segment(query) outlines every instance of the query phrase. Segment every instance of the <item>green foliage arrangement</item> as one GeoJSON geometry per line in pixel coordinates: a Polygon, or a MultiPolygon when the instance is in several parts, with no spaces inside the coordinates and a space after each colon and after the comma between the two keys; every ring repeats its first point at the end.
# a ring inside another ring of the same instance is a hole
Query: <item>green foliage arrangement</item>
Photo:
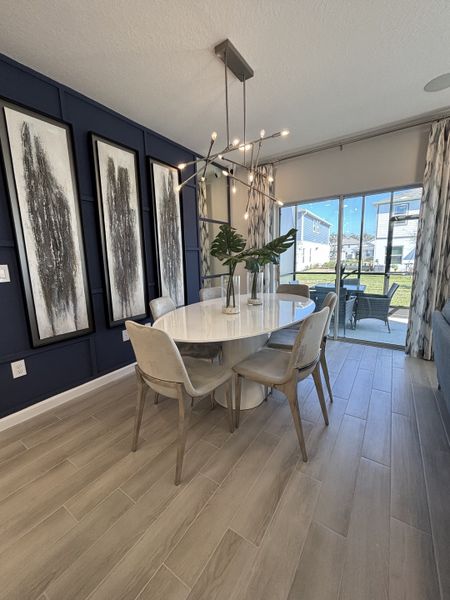
{"type": "Polygon", "coordinates": [[[244,237],[228,224],[220,225],[219,232],[213,241],[211,248],[211,255],[221,261],[224,266],[228,267],[229,275],[228,286],[226,291],[227,299],[227,306],[236,306],[235,292],[234,288],[233,279],[236,267],[240,262],[244,262],[246,269],[255,275],[253,279],[252,290],[256,296],[256,285],[257,275],[260,271],[262,267],[270,263],[275,264],[279,264],[279,256],[295,243],[296,228],[292,228],[284,235],[273,240],[261,248],[255,248],[245,249],[246,241],[244,237]]]}

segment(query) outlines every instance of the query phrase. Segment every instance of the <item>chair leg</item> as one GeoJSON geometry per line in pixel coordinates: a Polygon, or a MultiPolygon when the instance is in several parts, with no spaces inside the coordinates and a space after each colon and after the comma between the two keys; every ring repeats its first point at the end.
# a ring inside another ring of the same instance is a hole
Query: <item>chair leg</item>
{"type": "Polygon", "coordinates": [[[185,393],[183,388],[180,384],[177,388],[177,393],[179,406],[178,427],[178,437],[177,456],[175,480],[175,485],[179,485],[181,478],[186,442],[187,432],[189,425],[190,416],[192,408],[191,407],[191,402],[189,398],[185,393]]]}
{"type": "Polygon", "coordinates": [[[386,323],[388,327],[388,332],[391,333],[390,324],[389,325],[389,321],[387,318],[386,323]]]}
{"type": "Polygon", "coordinates": [[[241,393],[242,391],[242,378],[240,375],[236,375],[235,380],[235,424],[236,428],[239,428],[240,416],[241,393]]]}
{"type": "Polygon", "coordinates": [[[156,406],[159,402],[160,393],[159,395],[159,393],[155,392],[154,403],[156,406]]]}
{"type": "Polygon", "coordinates": [[[137,448],[138,442],[139,433],[141,425],[144,407],[145,401],[146,384],[142,379],[141,375],[137,372],[137,384],[138,388],[137,397],[137,402],[135,420],[132,442],[131,448],[132,452],[135,452],[137,448]]]}
{"type": "Polygon", "coordinates": [[[226,399],[228,415],[230,431],[232,434],[234,431],[234,418],[232,402],[232,378],[230,378],[226,385],[226,399]]]}
{"type": "Polygon", "coordinates": [[[210,395],[211,409],[214,409],[215,407],[215,392],[213,391],[210,395]]]}
{"type": "Polygon", "coordinates": [[[285,385],[281,390],[286,396],[288,400],[298,439],[302,455],[303,462],[307,462],[308,459],[300,414],[298,405],[297,392],[297,381],[295,380],[285,385]]]}
{"type": "Polygon", "coordinates": [[[320,373],[320,368],[318,363],[312,374],[321,407],[325,424],[328,426],[329,422],[327,409],[323,391],[322,383],[320,373]]]}
{"type": "Polygon", "coordinates": [[[321,352],[320,361],[321,366],[323,371],[326,384],[330,399],[331,402],[333,402],[333,398],[331,385],[329,375],[325,352],[325,348],[323,348],[321,352]]]}

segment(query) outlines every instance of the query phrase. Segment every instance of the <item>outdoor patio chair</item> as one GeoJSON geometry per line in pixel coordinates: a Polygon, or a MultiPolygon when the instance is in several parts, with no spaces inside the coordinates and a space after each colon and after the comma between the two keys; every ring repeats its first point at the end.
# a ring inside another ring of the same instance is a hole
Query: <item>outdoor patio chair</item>
{"type": "MultiPolygon", "coordinates": [[[[351,327],[353,327],[354,307],[355,309],[356,296],[352,295],[346,296],[341,287],[341,291],[339,301],[339,324],[343,326],[344,336],[346,335],[346,328],[349,323],[351,327]]],[[[336,293],[336,288],[322,287],[316,284],[315,290],[310,290],[311,294],[311,298],[316,304],[316,311],[321,307],[324,300],[328,293],[332,292],[336,293]]]]}
{"type": "Polygon", "coordinates": [[[399,286],[397,283],[393,283],[386,295],[378,294],[363,294],[359,296],[354,318],[355,326],[357,322],[363,319],[377,319],[382,321],[387,325],[389,333],[391,332],[388,316],[392,299],[399,286]]]}

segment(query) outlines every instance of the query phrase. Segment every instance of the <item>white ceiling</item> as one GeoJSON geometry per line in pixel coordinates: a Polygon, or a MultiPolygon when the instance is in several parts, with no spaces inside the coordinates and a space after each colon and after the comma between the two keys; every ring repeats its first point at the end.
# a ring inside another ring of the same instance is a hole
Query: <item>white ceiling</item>
{"type": "MultiPolygon", "coordinates": [[[[214,46],[228,36],[255,70],[255,77],[247,83],[249,136],[257,135],[262,126],[270,133],[287,126],[292,135],[266,143],[266,156],[287,153],[405,119],[450,105],[450,89],[431,94],[422,91],[427,80],[450,70],[450,0],[75,0],[0,0],[0,51],[186,146],[200,152],[205,152],[212,129],[219,132],[218,146],[224,139],[224,68],[213,52],[214,46]]],[[[231,75],[232,136],[242,136],[241,84],[231,75]]]]}

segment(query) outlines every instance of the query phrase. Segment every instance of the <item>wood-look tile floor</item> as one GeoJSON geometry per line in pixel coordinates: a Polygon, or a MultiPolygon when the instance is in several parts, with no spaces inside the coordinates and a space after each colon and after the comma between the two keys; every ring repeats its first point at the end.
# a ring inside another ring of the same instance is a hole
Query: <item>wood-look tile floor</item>
{"type": "Polygon", "coordinates": [[[194,408],[181,486],[174,485],[176,403],[165,398],[155,406],[150,396],[145,410],[140,447],[135,454],[129,452],[136,394],[133,376],[0,433],[0,600],[323,600],[446,600],[450,598],[450,450],[438,407],[434,365],[408,358],[397,351],[330,341],[326,350],[336,400],[329,406],[330,426],[325,428],[311,379],[299,384],[300,403],[309,455],[307,464],[301,461],[287,402],[277,395],[253,411],[244,412],[240,429],[230,435],[224,409],[201,402],[194,408]]]}

